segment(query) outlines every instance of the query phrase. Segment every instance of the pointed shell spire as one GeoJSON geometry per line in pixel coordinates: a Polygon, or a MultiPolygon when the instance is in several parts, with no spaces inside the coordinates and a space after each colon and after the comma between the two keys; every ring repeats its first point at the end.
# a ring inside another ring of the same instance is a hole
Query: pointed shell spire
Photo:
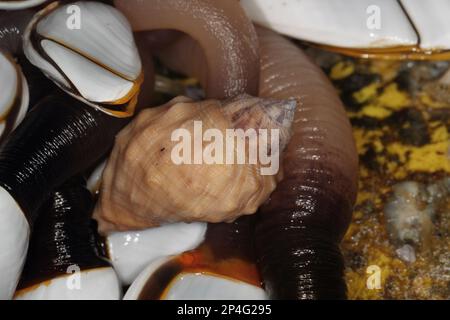
{"type": "Polygon", "coordinates": [[[30,23],[24,35],[24,51],[28,59],[65,91],[80,100],[107,113],[120,117],[125,117],[133,114],[140,85],[143,77],[142,66],[137,48],[135,44],[131,28],[125,17],[117,10],[111,6],[102,3],[81,1],[69,4],[62,5],[57,2],[51,4],[37,14],[30,23]]]}
{"type": "Polygon", "coordinates": [[[222,111],[227,118],[231,121],[233,128],[246,130],[250,128],[255,129],[279,130],[280,144],[279,150],[284,150],[291,137],[291,126],[293,122],[297,103],[295,99],[287,100],[280,100],[254,97],[246,94],[242,94],[227,100],[223,104],[222,111]]]}

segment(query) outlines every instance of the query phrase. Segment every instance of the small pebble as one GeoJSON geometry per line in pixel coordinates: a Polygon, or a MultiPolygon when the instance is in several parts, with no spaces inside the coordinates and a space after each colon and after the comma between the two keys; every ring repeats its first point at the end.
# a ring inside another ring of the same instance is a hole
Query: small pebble
{"type": "Polygon", "coordinates": [[[411,245],[407,244],[406,244],[396,250],[396,253],[399,258],[404,261],[409,263],[413,263],[416,261],[416,257],[414,248],[411,245]]]}

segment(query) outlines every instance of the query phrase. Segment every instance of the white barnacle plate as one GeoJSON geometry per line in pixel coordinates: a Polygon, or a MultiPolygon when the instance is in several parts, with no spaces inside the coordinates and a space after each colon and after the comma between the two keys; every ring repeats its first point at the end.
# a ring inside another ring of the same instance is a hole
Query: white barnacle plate
{"type": "Polygon", "coordinates": [[[142,66],[129,23],[121,13],[111,6],[96,2],[85,1],[62,5],[54,2],[34,16],[24,35],[24,51],[28,59],[66,92],[90,105],[110,114],[118,116],[128,116],[133,113],[142,78],[142,66]],[[76,6],[78,15],[74,18],[79,19],[79,23],[69,24],[67,11],[70,6],[76,6]],[[116,109],[123,104],[123,108],[116,109]]]}
{"type": "MultiPolygon", "coordinates": [[[[182,272],[173,278],[164,290],[161,299],[164,300],[263,300],[268,299],[266,292],[261,288],[242,281],[223,277],[219,275],[188,272],[182,272]]],[[[166,257],[155,261],[149,264],[145,270],[137,277],[124,296],[124,300],[132,300],[141,299],[153,294],[147,286],[148,283],[165,264],[171,260],[171,257],[166,257]]]]}
{"type": "Polygon", "coordinates": [[[442,59],[449,57],[448,52],[450,48],[450,22],[446,16],[450,10],[450,2],[446,0],[330,0],[241,0],[241,4],[251,19],[256,23],[288,36],[323,46],[352,55],[369,57],[377,55],[388,57],[425,59],[429,58],[442,59]]]}
{"type": "Polygon", "coordinates": [[[450,13],[450,1],[446,0],[430,0],[426,1],[416,0],[400,0],[403,6],[419,34],[420,39],[420,48],[427,50],[443,50],[450,49],[450,21],[447,14],[450,13]]]}
{"type": "Polygon", "coordinates": [[[182,253],[195,248],[203,241],[207,227],[207,223],[198,222],[193,223],[175,223],[139,231],[114,232],[107,237],[106,242],[108,255],[119,277],[123,283],[129,285],[149,263],[160,258],[182,253]]]}
{"type": "Polygon", "coordinates": [[[120,283],[114,270],[110,267],[103,267],[94,269],[84,270],[70,274],[61,276],[38,284],[30,288],[17,291],[14,298],[16,300],[116,300],[121,299],[122,292],[120,283]]]}

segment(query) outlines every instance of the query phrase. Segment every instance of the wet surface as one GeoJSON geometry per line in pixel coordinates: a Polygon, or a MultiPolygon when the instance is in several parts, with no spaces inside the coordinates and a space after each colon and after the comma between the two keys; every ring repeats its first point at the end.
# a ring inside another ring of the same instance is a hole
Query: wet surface
{"type": "Polygon", "coordinates": [[[326,72],[336,87],[345,105],[352,123],[360,160],[359,193],[351,225],[342,245],[347,266],[346,274],[350,299],[450,299],[450,142],[449,138],[450,120],[450,75],[448,62],[403,62],[383,60],[363,60],[350,58],[313,48],[307,48],[308,53],[326,72]]]}

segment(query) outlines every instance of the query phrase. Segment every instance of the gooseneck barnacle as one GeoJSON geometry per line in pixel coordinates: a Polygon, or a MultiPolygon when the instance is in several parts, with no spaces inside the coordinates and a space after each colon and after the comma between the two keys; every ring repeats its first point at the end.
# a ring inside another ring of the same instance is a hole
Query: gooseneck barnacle
{"type": "Polygon", "coordinates": [[[18,288],[15,295],[15,299],[119,299],[121,295],[120,284],[114,271],[108,262],[97,255],[96,248],[95,235],[91,227],[90,218],[94,202],[91,193],[85,188],[84,181],[81,177],[74,177],[59,187],[39,209],[39,216],[34,225],[27,258],[18,288]],[[67,286],[68,279],[74,272],[78,272],[80,276],[80,286],[72,288],[67,286]]]}
{"type": "MultiPolygon", "coordinates": [[[[105,21],[122,22],[113,29],[106,29],[95,20],[95,16],[86,17],[85,23],[92,28],[85,28],[91,39],[97,36],[97,40],[86,44],[86,37],[77,38],[70,34],[57,34],[55,39],[67,40],[73,47],[62,55],[58,55],[57,44],[50,44],[44,56],[35,55],[29,37],[36,26],[38,31],[47,30],[59,33],[51,26],[57,26],[66,11],[59,12],[57,3],[38,13],[28,26],[24,45],[28,58],[59,86],[68,93],[68,95],[59,90],[41,101],[27,114],[19,127],[11,134],[0,152],[0,184],[3,197],[1,217],[4,222],[1,227],[9,232],[2,232],[2,240],[0,246],[0,271],[5,274],[0,283],[0,298],[10,298],[14,292],[23,264],[27,250],[29,233],[42,205],[57,187],[73,176],[86,170],[107,153],[113,144],[116,133],[131,120],[132,111],[136,103],[140,82],[126,85],[131,91],[122,91],[116,86],[117,81],[124,83],[116,73],[106,70],[116,64],[120,70],[128,68],[141,78],[141,63],[133,38],[126,21],[120,13],[112,7],[99,3],[83,3],[79,6],[87,5],[105,21]],[[65,85],[64,79],[72,79],[71,84],[79,82],[82,86],[84,77],[88,83],[92,77],[91,68],[85,66],[94,64],[82,54],[87,52],[98,55],[97,75],[103,75],[103,81],[96,91],[101,97],[110,96],[111,92],[118,100],[106,101],[106,106],[112,103],[110,108],[99,106],[97,96],[86,95],[84,90],[69,92],[72,87],[65,85]],[[117,28],[122,31],[122,40],[119,44],[130,48],[123,48],[123,52],[131,52],[134,58],[125,67],[112,53],[117,44],[110,42],[116,35],[117,28]],[[122,101],[125,96],[129,102],[124,109],[115,110],[114,106],[117,101],[122,101]],[[104,57],[97,50],[102,46],[111,53],[104,57]],[[119,90],[123,96],[114,95],[119,90]],[[41,25],[35,19],[46,22],[41,25]],[[68,62],[67,57],[74,59],[68,62]]],[[[39,44],[47,40],[43,38],[39,44]]]]}
{"type": "MultiPolygon", "coordinates": [[[[115,134],[126,124],[126,120],[112,117],[106,114],[67,96],[52,96],[44,99],[28,113],[24,120],[8,139],[0,152],[0,184],[2,191],[13,197],[4,201],[5,205],[2,216],[11,211],[5,204],[10,203],[17,215],[24,215],[27,219],[27,230],[37,218],[38,210],[54,189],[76,174],[86,170],[102,157],[113,146],[115,134]]],[[[26,252],[26,246],[21,247],[3,242],[6,246],[3,252],[26,252]]],[[[28,236],[26,232],[17,231],[17,236],[24,237],[26,244],[28,236]]],[[[20,274],[21,263],[16,262],[13,268],[20,274]]],[[[8,224],[13,231],[18,227],[11,219],[8,224]]],[[[0,269],[4,270],[8,267],[2,264],[7,259],[0,261],[0,269]]],[[[12,234],[10,230],[4,237],[12,234]]],[[[2,287],[2,293],[7,291],[2,287]]]]}
{"type": "Polygon", "coordinates": [[[24,52],[28,59],[67,93],[89,105],[117,117],[129,117],[133,115],[137,103],[137,99],[143,79],[142,65],[129,24],[120,12],[110,6],[95,2],[76,2],[75,4],[83,14],[83,21],[78,30],[78,26],[67,27],[67,6],[54,2],[37,13],[29,23],[24,34],[24,52]]]}
{"type": "Polygon", "coordinates": [[[0,11],[0,87],[4,93],[0,99],[0,144],[2,144],[11,131],[21,122],[28,108],[30,97],[30,93],[29,86],[19,63],[23,60],[22,43],[22,37],[27,24],[32,17],[34,12],[30,10],[23,10],[21,11],[0,11]]]}

